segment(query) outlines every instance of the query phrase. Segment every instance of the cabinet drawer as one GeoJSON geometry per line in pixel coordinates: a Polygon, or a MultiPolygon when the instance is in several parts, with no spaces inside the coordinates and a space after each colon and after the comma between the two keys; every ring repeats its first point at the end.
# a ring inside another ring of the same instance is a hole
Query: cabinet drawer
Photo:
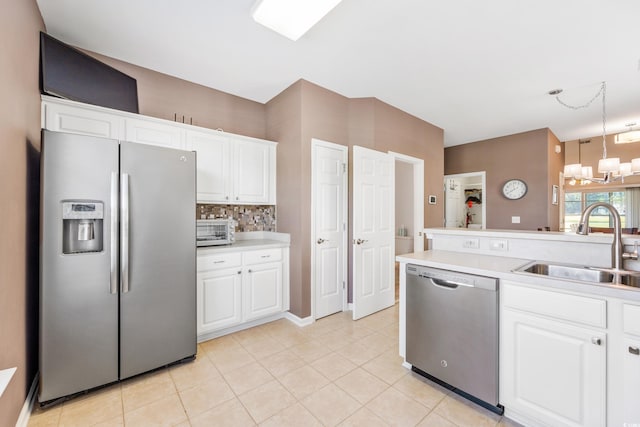
{"type": "Polygon", "coordinates": [[[504,306],[520,310],[600,328],[606,328],[606,301],[601,299],[574,295],[558,292],[548,291],[519,286],[515,286],[505,283],[502,289],[501,296],[504,306]]]}
{"type": "Polygon", "coordinates": [[[262,250],[248,251],[244,253],[244,264],[255,264],[268,262],[279,261],[282,259],[282,249],[278,248],[273,249],[266,249],[262,250]]]}
{"type": "Polygon", "coordinates": [[[628,304],[623,304],[623,329],[625,333],[632,334],[640,336],[640,306],[628,304]]]}
{"type": "Polygon", "coordinates": [[[242,255],[240,252],[226,253],[197,256],[197,270],[199,271],[214,270],[239,266],[241,265],[242,255]]]}

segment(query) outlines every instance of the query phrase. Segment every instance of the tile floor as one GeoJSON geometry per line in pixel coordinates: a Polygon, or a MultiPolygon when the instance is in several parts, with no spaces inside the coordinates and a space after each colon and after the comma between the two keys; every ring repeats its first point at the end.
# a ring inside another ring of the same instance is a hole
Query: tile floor
{"type": "Polygon", "coordinates": [[[516,424],[472,404],[402,367],[397,349],[398,335],[398,305],[354,322],[350,312],[334,314],[302,329],[284,319],[202,343],[198,347],[197,359],[193,362],[160,370],[100,390],[44,410],[34,409],[29,426],[225,426],[390,426],[474,426],[512,426],[516,424]]]}

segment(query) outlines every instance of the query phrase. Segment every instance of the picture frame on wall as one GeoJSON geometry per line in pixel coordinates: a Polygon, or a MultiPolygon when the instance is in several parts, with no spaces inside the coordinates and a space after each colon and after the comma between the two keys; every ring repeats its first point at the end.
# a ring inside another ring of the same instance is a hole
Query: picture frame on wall
{"type": "Polygon", "coordinates": [[[552,201],[551,201],[553,205],[558,205],[559,203],[558,196],[558,192],[559,188],[558,185],[553,185],[552,188],[552,201]]]}

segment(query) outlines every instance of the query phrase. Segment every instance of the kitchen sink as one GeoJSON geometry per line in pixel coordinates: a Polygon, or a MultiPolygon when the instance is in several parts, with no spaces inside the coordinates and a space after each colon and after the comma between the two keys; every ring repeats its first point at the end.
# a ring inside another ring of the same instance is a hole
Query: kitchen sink
{"type": "Polygon", "coordinates": [[[604,284],[614,284],[640,288],[640,272],[624,271],[616,271],[609,269],[590,267],[586,266],[559,264],[539,262],[533,262],[525,265],[513,271],[527,273],[545,276],[560,279],[565,279],[604,284]]]}
{"type": "Polygon", "coordinates": [[[640,288],[640,275],[636,273],[634,274],[622,274],[618,276],[618,283],[624,285],[633,287],[640,288]]]}
{"type": "Polygon", "coordinates": [[[572,266],[559,264],[543,263],[534,263],[532,264],[528,264],[518,269],[518,271],[558,278],[600,283],[613,282],[613,274],[609,273],[609,272],[582,266],[572,266]]]}

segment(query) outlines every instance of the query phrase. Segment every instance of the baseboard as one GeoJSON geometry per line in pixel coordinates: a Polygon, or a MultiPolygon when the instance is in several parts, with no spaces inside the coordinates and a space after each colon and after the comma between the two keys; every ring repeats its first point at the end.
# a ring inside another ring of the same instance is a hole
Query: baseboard
{"type": "Polygon", "coordinates": [[[236,332],[281,319],[286,317],[287,312],[281,312],[266,317],[251,321],[240,324],[227,328],[210,332],[204,333],[197,336],[197,342],[199,343],[213,339],[236,332]]]}
{"type": "Polygon", "coordinates": [[[312,316],[304,317],[306,318],[301,318],[294,314],[290,312],[286,312],[284,316],[287,319],[296,325],[300,327],[304,327],[309,325],[315,322],[315,320],[312,316]]]}
{"type": "Polygon", "coordinates": [[[39,377],[39,373],[37,373],[34,378],[32,383],[28,394],[24,403],[18,419],[16,423],[16,427],[27,427],[32,410],[37,397],[37,393],[39,377]]]}

